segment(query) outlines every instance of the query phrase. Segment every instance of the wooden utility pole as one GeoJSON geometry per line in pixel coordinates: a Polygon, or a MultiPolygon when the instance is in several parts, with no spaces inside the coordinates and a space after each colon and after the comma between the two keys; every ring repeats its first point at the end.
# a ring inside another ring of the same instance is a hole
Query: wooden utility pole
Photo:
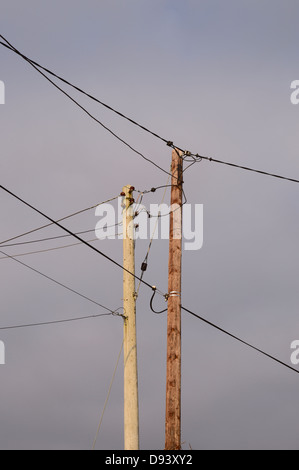
{"type": "MultiPolygon", "coordinates": [[[[124,273],[123,281],[124,311],[125,318],[124,323],[124,446],[125,450],[139,450],[139,416],[138,393],[137,356],[136,316],[135,278],[125,270],[124,273]]],[[[133,205],[133,187],[129,185],[123,188],[124,199],[123,224],[123,267],[135,275],[135,251],[133,205]]]]}
{"type": "Polygon", "coordinates": [[[182,152],[173,149],[172,156],[172,177],[171,200],[170,231],[169,259],[168,310],[167,335],[167,366],[166,389],[166,414],[165,437],[165,450],[177,450],[181,449],[181,279],[182,257],[182,209],[183,165],[182,152]]]}

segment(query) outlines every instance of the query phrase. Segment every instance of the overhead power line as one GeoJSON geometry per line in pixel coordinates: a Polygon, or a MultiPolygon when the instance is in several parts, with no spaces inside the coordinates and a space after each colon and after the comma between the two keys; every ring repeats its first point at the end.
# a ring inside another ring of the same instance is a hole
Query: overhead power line
{"type": "MultiPolygon", "coordinates": [[[[138,280],[140,280],[140,278],[125,268],[119,263],[95,247],[91,245],[83,239],[56,221],[21,198],[8,189],[1,185],[0,184],[0,188],[8,194],[40,215],[50,221],[50,222],[66,232],[85,245],[112,263],[117,266],[123,271],[127,272],[138,280]]],[[[142,283],[151,289],[154,287],[142,279],[142,283]]],[[[157,291],[162,295],[161,291],[157,291]]]]}
{"type": "MultiPolygon", "coordinates": [[[[0,242],[0,246],[3,248],[11,247],[20,246],[38,243],[61,239],[66,238],[72,235],[68,234],[58,236],[48,237],[40,239],[25,241],[27,242],[9,243],[9,242],[36,232],[53,225],[54,224],[50,223],[13,237],[5,241],[0,242]]],[[[113,201],[119,198],[121,196],[117,196],[107,200],[71,214],[57,220],[57,222],[60,222],[81,214],[95,208],[113,201]]],[[[166,187],[171,187],[171,185],[166,186],[164,185],[162,186],[154,187],[149,190],[139,191],[141,190],[134,190],[142,195],[154,193],[158,190],[162,189],[166,187]]],[[[92,229],[81,231],[75,233],[76,235],[89,234],[87,233],[97,232],[97,229],[92,229]]],[[[121,220],[120,222],[104,227],[107,229],[123,225],[121,220]]],[[[152,217],[156,217],[154,215],[148,214],[152,217]]],[[[187,202],[186,195],[185,197],[185,203],[187,202]]],[[[159,217],[165,216],[160,214],[159,217]]]]}
{"type": "Polygon", "coordinates": [[[110,396],[112,388],[115,378],[119,362],[123,348],[124,344],[124,340],[123,339],[121,346],[120,352],[119,352],[116,364],[114,370],[113,374],[109,387],[107,396],[105,401],[100,420],[99,424],[94,440],[92,448],[93,452],[95,449],[98,437],[101,427],[104,415],[110,396]]]}
{"type": "Polygon", "coordinates": [[[88,93],[68,81],[50,70],[44,67],[38,63],[27,57],[21,53],[13,46],[12,46],[4,36],[0,35],[0,36],[7,44],[0,42],[0,44],[14,52],[19,55],[27,61],[30,62],[37,67],[43,70],[54,77],[71,87],[80,93],[84,95],[121,117],[150,134],[166,143],[169,141],[160,136],[156,133],[149,129],[107,104],[88,93]]]}
{"type": "MultiPolygon", "coordinates": [[[[21,242],[3,245],[4,244],[0,244],[0,247],[3,248],[11,247],[22,246],[39,243],[61,239],[71,237],[71,235],[67,234],[64,235],[49,237],[41,239],[37,239],[24,242],[21,242]]],[[[93,227],[93,229],[77,232],[74,234],[79,235],[91,233],[95,233],[103,229],[94,229],[93,227]]],[[[107,229],[115,227],[123,225],[122,224],[122,222],[120,222],[115,224],[104,227],[107,229]]],[[[121,234],[115,234],[115,236],[119,235],[121,234]]],[[[18,236],[21,237],[22,235],[18,236]]]]}
{"type": "MultiPolygon", "coordinates": [[[[86,212],[90,210],[94,209],[99,206],[113,201],[117,199],[118,199],[119,196],[117,196],[112,198],[105,201],[84,209],[71,214],[59,219],[55,222],[41,226],[21,234],[13,237],[4,241],[0,242],[0,246],[5,247],[7,243],[31,234],[53,225],[57,222],[61,222],[68,219],[86,212]]],[[[51,238],[50,238],[46,241],[57,238],[55,237],[51,238]]],[[[25,243],[34,243],[29,241],[25,243]]],[[[82,232],[83,233],[81,234],[86,233],[88,232],[82,232]]],[[[12,246],[14,245],[9,245],[12,246]]]]}
{"type": "MultiPolygon", "coordinates": [[[[138,298],[141,285],[141,282],[144,276],[148,266],[148,262],[150,251],[152,246],[156,231],[157,231],[159,218],[157,218],[156,221],[154,228],[149,244],[146,255],[143,262],[141,266],[141,271],[140,280],[138,284],[138,286],[136,290],[136,297],[138,298]]],[[[167,182],[167,184],[163,186],[158,187],[160,188],[164,188],[164,192],[160,205],[161,206],[164,202],[166,196],[167,190],[167,188],[172,185],[169,185],[170,176],[169,175],[167,182]]],[[[142,193],[142,195],[144,194],[146,193],[142,193]]]]}
{"type": "Polygon", "coordinates": [[[182,306],[181,305],[182,310],[190,314],[198,319],[214,328],[228,336],[245,345],[252,349],[269,358],[279,364],[299,374],[299,370],[298,370],[283,362],[275,357],[260,349],[247,342],[232,334],[222,328],[202,317],[188,309],[182,306]]]}
{"type": "MultiPolygon", "coordinates": [[[[53,81],[38,68],[39,66],[34,63],[31,59],[22,54],[15,48],[4,38],[0,35],[9,45],[9,47],[0,41],[0,44],[6,47],[20,56],[27,62],[39,73],[57,89],[67,97],[75,104],[94,121],[111,134],[115,138],[122,143],[132,151],[141,157],[145,160],[153,165],[161,171],[167,174],[171,174],[168,172],[159,165],[129,144],[129,143],[119,136],[99,120],[77,101],[70,95],[66,92],[53,81]]],[[[44,67],[40,67],[41,69],[46,70],[44,67]]],[[[56,75],[52,73],[50,74],[56,76],[56,75]]]]}
{"type": "Polygon", "coordinates": [[[58,281],[52,277],[49,276],[17,259],[0,250],[0,254],[1,253],[8,258],[23,266],[41,276],[61,287],[67,290],[88,301],[99,307],[100,307],[107,311],[111,314],[115,314],[115,312],[109,308],[108,308],[96,301],[88,297],[58,281]]]}
{"type": "MultiPolygon", "coordinates": [[[[11,258],[16,258],[37,254],[46,253],[55,251],[72,247],[78,246],[82,246],[82,242],[78,242],[76,243],[71,244],[55,247],[49,248],[47,249],[28,252],[18,254],[10,255],[11,258]]],[[[86,241],[89,243],[106,240],[110,238],[108,237],[104,237],[106,238],[96,238],[86,241]]],[[[123,235],[121,234],[123,233],[119,233],[114,235],[114,237],[123,235]]],[[[5,257],[0,257],[0,261],[1,260],[7,259],[6,255],[5,257]]]]}
{"type": "Polygon", "coordinates": [[[82,321],[84,320],[97,318],[106,316],[117,315],[116,313],[103,313],[105,314],[100,314],[85,316],[67,319],[57,320],[44,322],[16,325],[1,327],[0,328],[1,331],[8,330],[12,330],[19,329],[36,327],[52,325],[57,324],[68,323],[82,321]]]}
{"type": "Polygon", "coordinates": [[[41,71],[42,70],[61,81],[72,88],[113,112],[122,118],[126,120],[165,143],[169,146],[180,151],[184,152],[184,159],[192,162],[188,168],[193,165],[193,164],[202,160],[206,160],[251,172],[295,183],[299,183],[298,179],[275,174],[270,172],[259,170],[246,166],[244,166],[205,156],[185,150],[180,146],[175,145],[173,141],[167,139],[139,123],[135,120],[129,117],[88,93],[73,84],[52,71],[29,58],[16,49],[2,34],[0,37],[6,43],[0,42],[1,45],[20,56],[26,61],[45,78],[69,98],[93,119],[95,120],[115,137],[127,146],[133,151],[165,173],[169,175],[169,173],[150,159],[146,157],[140,152],[133,148],[126,142],[101,123],[84,108],[41,71]]]}
{"type": "Polygon", "coordinates": [[[299,183],[299,180],[297,179],[287,177],[276,174],[271,173],[264,171],[259,170],[245,166],[243,166],[236,164],[209,157],[203,156],[199,156],[199,154],[195,155],[201,159],[207,160],[211,162],[217,163],[228,166],[260,174],[279,179],[288,181],[290,182],[299,183]]]}

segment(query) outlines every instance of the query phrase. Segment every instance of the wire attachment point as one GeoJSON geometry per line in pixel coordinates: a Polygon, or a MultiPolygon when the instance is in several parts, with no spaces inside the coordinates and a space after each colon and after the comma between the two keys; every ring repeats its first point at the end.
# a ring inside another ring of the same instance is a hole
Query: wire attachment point
{"type": "Polygon", "coordinates": [[[155,297],[157,290],[157,289],[154,285],[152,288],[154,292],[153,293],[150,303],[150,307],[153,313],[157,314],[161,314],[167,311],[169,309],[165,309],[161,311],[155,311],[153,307],[153,301],[155,297]]]}

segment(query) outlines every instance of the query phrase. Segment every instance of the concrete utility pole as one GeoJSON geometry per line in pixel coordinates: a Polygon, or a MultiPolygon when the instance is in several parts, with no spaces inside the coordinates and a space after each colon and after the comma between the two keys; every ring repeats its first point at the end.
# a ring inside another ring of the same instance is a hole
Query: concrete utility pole
{"type": "MultiPolygon", "coordinates": [[[[138,392],[137,357],[136,315],[135,278],[124,270],[123,284],[124,308],[124,314],[125,318],[124,323],[124,446],[125,450],[139,450],[139,415],[138,392]]],[[[135,275],[135,246],[134,233],[133,194],[134,188],[130,185],[123,188],[124,200],[123,223],[123,267],[135,275]]]]}
{"type": "Polygon", "coordinates": [[[182,223],[183,163],[182,152],[173,149],[172,156],[172,177],[171,200],[170,231],[169,260],[169,278],[168,291],[169,295],[168,304],[167,343],[167,366],[166,389],[166,414],[165,437],[165,450],[177,450],[181,449],[181,279],[182,257],[182,223]]]}

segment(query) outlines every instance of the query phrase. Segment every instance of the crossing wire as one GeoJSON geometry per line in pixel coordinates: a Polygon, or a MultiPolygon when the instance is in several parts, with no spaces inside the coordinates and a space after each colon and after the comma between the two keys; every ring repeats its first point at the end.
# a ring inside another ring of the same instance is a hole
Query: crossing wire
{"type": "Polygon", "coordinates": [[[181,305],[182,310],[183,310],[193,316],[217,330],[232,338],[241,343],[269,358],[279,364],[299,374],[299,370],[296,369],[285,363],[273,356],[262,350],[243,340],[227,331],[199,315],[188,309],[182,306],[181,305]]]}
{"type": "MultiPolygon", "coordinates": [[[[21,234],[0,242],[0,246],[5,247],[6,247],[5,244],[36,232],[49,227],[55,224],[55,222],[49,224],[47,224],[21,234]]],[[[106,201],[102,202],[90,207],[75,212],[62,218],[57,220],[56,222],[60,222],[71,218],[75,216],[79,215],[88,211],[94,209],[99,206],[113,201],[117,199],[118,199],[119,195],[106,201]]],[[[33,243],[31,242],[25,242],[28,243],[33,243]]],[[[84,233],[83,231],[82,234],[84,233]]]]}
{"type": "MultiPolygon", "coordinates": [[[[1,189],[14,198],[34,211],[54,224],[61,229],[88,247],[92,250],[99,254],[103,257],[131,275],[138,280],[140,280],[140,278],[125,268],[119,263],[95,247],[91,245],[83,239],[67,228],[63,226],[58,222],[53,219],[24,200],[2,185],[0,185],[0,189],[1,189]]],[[[154,287],[142,279],[142,283],[151,289],[154,287]]],[[[165,295],[160,291],[158,292],[163,295],[165,295]]]]}
{"type": "MultiPolygon", "coordinates": [[[[157,168],[166,174],[170,175],[170,173],[165,170],[151,159],[147,157],[141,152],[136,149],[105,125],[93,115],[84,107],[70,95],[60,87],[44,73],[28,58],[15,49],[13,46],[9,45],[10,47],[6,46],[4,43],[0,42],[0,43],[6,47],[19,55],[35,69],[39,73],[49,82],[57,89],[73,102],[75,104],[94,121],[111,134],[115,138],[122,143],[132,151],[157,168]]],[[[4,37],[0,35],[0,37],[4,37]]]]}
{"type": "MultiPolygon", "coordinates": [[[[185,154],[195,158],[194,162],[198,161],[205,160],[248,171],[295,183],[299,183],[298,179],[286,177],[284,176],[232,163],[225,161],[188,152],[179,147],[174,145],[173,142],[167,140],[119,112],[115,110],[111,107],[101,102],[77,87],[73,85],[47,69],[23,55],[16,49],[1,35],[0,36],[7,44],[1,42],[0,44],[19,55],[24,59],[36,70],[46,78],[51,83],[69,98],[93,119],[111,133],[111,134],[145,159],[153,164],[162,171],[169,175],[171,174],[133,148],[122,139],[120,138],[93,116],[69,95],[65,91],[60,88],[44,74],[38,69],[42,69],[48,73],[76,89],[90,98],[96,101],[117,114],[163,141],[169,146],[175,149],[185,152],[185,154]]],[[[255,347],[215,325],[189,310],[183,307],[182,309],[194,316],[233,338],[237,340],[286,367],[298,373],[298,371],[274,357],[255,347]]],[[[2,186],[1,188],[42,215],[73,236],[127,272],[121,265],[103,253],[96,249],[64,227],[19,198],[2,186]]],[[[142,280],[143,283],[152,289],[154,287],[142,280]]],[[[140,281],[140,279],[132,273],[127,271],[133,276],[140,281]]]]}
{"type": "MultiPolygon", "coordinates": [[[[138,298],[141,285],[143,277],[144,277],[145,271],[147,268],[149,255],[153,242],[157,228],[158,228],[159,218],[157,218],[147,251],[146,255],[142,264],[140,278],[136,292],[136,298],[138,298]]],[[[163,204],[166,197],[168,187],[170,186],[169,183],[170,177],[169,175],[167,182],[167,184],[163,186],[165,188],[160,206],[163,204]]]]}
{"type": "MultiPolygon", "coordinates": [[[[79,242],[71,244],[55,247],[49,248],[47,249],[28,252],[18,254],[10,255],[11,258],[17,258],[31,255],[38,254],[46,253],[55,251],[72,247],[78,246],[82,246],[82,242],[79,242]]],[[[106,237],[104,238],[96,238],[88,240],[86,241],[89,243],[101,241],[109,239],[111,239],[111,237],[106,237]]],[[[113,236],[115,240],[115,237],[123,235],[122,233],[118,233],[114,235],[113,236]]],[[[6,255],[5,257],[0,257],[0,261],[1,260],[7,259],[6,255]]]]}
{"type": "Polygon", "coordinates": [[[247,166],[244,166],[213,158],[193,153],[185,150],[180,146],[175,145],[171,140],[166,139],[117,110],[111,106],[96,98],[50,70],[29,58],[16,49],[3,35],[0,35],[4,43],[0,41],[1,45],[20,56],[45,78],[70,99],[92,118],[96,121],[116,138],[131,149],[133,151],[152,164],[165,173],[169,175],[170,173],[138,151],[132,147],[126,142],[114,133],[102,123],[93,116],[84,108],[54,82],[41,71],[42,70],[61,81],[72,88],[108,109],[122,118],[126,120],[167,144],[168,146],[183,152],[185,157],[188,158],[194,159],[188,168],[197,162],[204,160],[220,164],[271,177],[295,183],[299,183],[298,179],[287,177],[269,172],[255,169],[247,166]]]}
{"type": "MultiPolygon", "coordinates": [[[[49,237],[48,237],[41,239],[37,239],[24,242],[21,242],[9,244],[0,244],[0,248],[14,247],[27,245],[41,243],[43,242],[57,240],[65,238],[72,236],[68,234],[64,235],[57,236],[49,237]]],[[[93,229],[76,232],[76,235],[88,234],[89,233],[95,232],[95,233],[103,229],[94,229],[93,227],[93,229]]],[[[105,229],[113,228],[114,227],[121,226],[123,222],[120,222],[115,224],[107,226],[105,229]]],[[[17,238],[19,238],[23,235],[21,235],[17,238]]],[[[114,235],[117,236],[117,234],[114,235]]],[[[38,230],[37,228],[36,231],[38,230]]]]}
{"type": "Polygon", "coordinates": [[[9,42],[2,34],[0,36],[7,44],[0,42],[1,45],[14,52],[30,63],[43,70],[47,73],[58,79],[67,85],[71,87],[80,93],[86,96],[92,100],[103,106],[114,113],[123,118],[150,134],[168,144],[168,140],[160,136],[156,133],[149,129],[107,104],[88,93],[68,81],[60,76],[24,55],[20,52],[13,46],[9,42]]]}

